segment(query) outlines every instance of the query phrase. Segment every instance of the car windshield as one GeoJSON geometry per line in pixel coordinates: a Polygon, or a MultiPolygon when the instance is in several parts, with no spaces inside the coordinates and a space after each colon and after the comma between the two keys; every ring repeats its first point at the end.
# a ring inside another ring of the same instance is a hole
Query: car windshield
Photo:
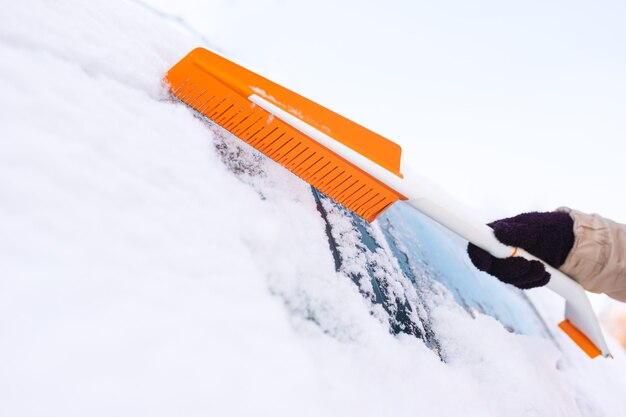
{"type": "Polygon", "coordinates": [[[380,316],[380,306],[384,310],[391,332],[412,334],[425,340],[432,349],[438,349],[438,339],[430,324],[427,300],[431,299],[433,292],[446,291],[453,295],[455,302],[472,316],[486,314],[498,320],[509,331],[521,334],[541,336],[551,338],[549,331],[533,305],[523,292],[475,269],[465,253],[466,242],[422,214],[403,204],[396,204],[388,210],[375,223],[370,224],[340,206],[313,188],[320,212],[326,223],[326,229],[337,270],[350,277],[371,304],[372,313],[380,316]]]}

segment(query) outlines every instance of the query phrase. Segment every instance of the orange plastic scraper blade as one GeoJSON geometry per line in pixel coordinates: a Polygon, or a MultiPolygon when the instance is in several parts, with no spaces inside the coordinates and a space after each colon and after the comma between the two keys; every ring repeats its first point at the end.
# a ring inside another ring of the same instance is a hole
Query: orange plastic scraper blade
{"type": "Polygon", "coordinates": [[[568,320],[566,319],[559,324],[559,327],[581,348],[590,358],[594,358],[601,355],[601,352],[595,344],[582,332],[568,320]]]}

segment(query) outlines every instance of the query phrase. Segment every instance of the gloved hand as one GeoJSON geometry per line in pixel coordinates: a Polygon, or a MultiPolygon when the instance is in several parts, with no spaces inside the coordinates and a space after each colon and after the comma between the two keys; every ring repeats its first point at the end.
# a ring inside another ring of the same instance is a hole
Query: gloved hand
{"type": "MultiPolygon", "coordinates": [[[[510,246],[522,248],[556,268],[560,267],[565,261],[574,243],[573,220],[567,212],[532,212],[520,214],[514,217],[498,220],[489,224],[494,230],[495,236],[503,243],[510,246]]],[[[542,263],[535,261],[529,261],[520,257],[513,257],[504,259],[496,258],[485,251],[470,243],[467,249],[470,259],[477,268],[521,289],[526,289],[546,285],[549,281],[550,275],[545,269],[542,263]]]]}

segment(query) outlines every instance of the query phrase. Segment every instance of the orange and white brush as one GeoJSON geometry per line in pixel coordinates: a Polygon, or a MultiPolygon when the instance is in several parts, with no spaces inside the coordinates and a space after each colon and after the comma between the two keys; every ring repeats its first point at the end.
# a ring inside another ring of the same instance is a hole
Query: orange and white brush
{"type": "Polygon", "coordinates": [[[432,186],[426,186],[417,178],[404,178],[400,172],[401,146],[308,99],[205,49],[197,48],[192,51],[166,73],[165,80],[173,95],[192,108],[283,166],[322,192],[368,221],[373,221],[396,201],[401,200],[477,246],[500,258],[515,256],[542,262],[551,276],[548,287],[566,299],[565,318],[559,325],[590,357],[611,356],[596,317],[584,289],[571,278],[520,248],[509,247],[498,241],[491,228],[476,219],[466,210],[442,197],[432,186]]]}

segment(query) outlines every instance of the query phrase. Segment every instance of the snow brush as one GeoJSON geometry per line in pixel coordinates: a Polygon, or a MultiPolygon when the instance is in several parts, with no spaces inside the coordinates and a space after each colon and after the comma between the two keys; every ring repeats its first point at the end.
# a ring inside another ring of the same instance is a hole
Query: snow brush
{"type": "Polygon", "coordinates": [[[302,96],[203,48],[196,48],[168,71],[164,79],[173,95],[200,114],[233,134],[283,166],[322,192],[369,222],[373,221],[396,201],[401,200],[460,236],[499,258],[516,256],[540,261],[551,276],[548,287],[566,300],[565,318],[558,326],[590,357],[604,356],[611,357],[598,322],[584,289],[571,278],[520,248],[509,247],[498,241],[490,227],[475,219],[465,210],[455,206],[417,178],[405,179],[400,172],[401,146],[302,96]]]}

